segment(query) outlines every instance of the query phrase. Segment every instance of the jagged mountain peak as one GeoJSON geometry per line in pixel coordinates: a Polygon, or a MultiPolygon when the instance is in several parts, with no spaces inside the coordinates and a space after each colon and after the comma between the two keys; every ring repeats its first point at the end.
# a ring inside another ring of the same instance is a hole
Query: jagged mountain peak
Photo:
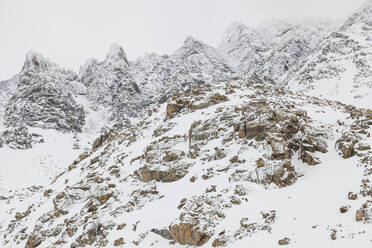
{"type": "Polygon", "coordinates": [[[109,51],[106,57],[106,60],[104,61],[122,61],[126,63],[124,64],[128,64],[128,61],[125,53],[123,48],[119,45],[117,43],[113,43],[110,47],[109,51]]]}
{"type": "Polygon", "coordinates": [[[51,67],[56,67],[56,64],[52,62],[48,59],[44,58],[44,56],[34,50],[30,50],[26,55],[26,57],[22,71],[26,71],[30,70],[38,72],[46,71],[51,67]]]}
{"type": "Polygon", "coordinates": [[[192,55],[199,54],[207,53],[214,54],[216,53],[215,49],[205,43],[190,36],[188,36],[184,41],[183,45],[178,49],[175,51],[173,55],[182,58],[186,58],[192,55]]]}
{"type": "Polygon", "coordinates": [[[223,56],[232,68],[237,71],[242,72],[253,71],[257,69],[257,65],[263,60],[263,53],[269,49],[269,43],[263,39],[260,34],[250,27],[240,23],[234,23],[228,27],[223,36],[220,44],[217,49],[219,53],[223,56]]]}
{"type": "Polygon", "coordinates": [[[264,41],[258,32],[253,28],[242,23],[237,22],[233,22],[235,23],[230,24],[223,35],[221,45],[220,43],[219,49],[223,50],[227,43],[233,43],[231,44],[241,43],[245,43],[245,46],[251,45],[254,46],[267,46],[266,41],[264,41]]]}
{"type": "Polygon", "coordinates": [[[189,35],[189,36],[186,37],[184,41],[185,46],[187,44],[195,44],[193,43],[197,44],[202,42],[200,41],[189,35]]]}
{"type": "Polygon", "coordinates": [[[73,81],[78,77],[73,71],[66,69],[47,59],[33,50],[27,54],[22,70],[14,80],[15,88],[12,92],[13,94],[6,104],[4,111],[4,126],[9,129],[3,132],[3,136],[9,135],[6,141],[9,147],[18,148],[31,148],[31,144],[38,141],[33,138],[41,135],[30,135],[27,127],[60,130],[66,132],[80,132],[85,121],[85,116],[83,108],[75,100],[73,95],[74,89],[73,81]],[[12,135],[18,132],[22,133],[20,139],[13,139],[12,135]]]}
{"type": "Polygon", "coordinates": [[[51,61],[50,59],[46,58],[41,54],[33,50],[31,50],[26,54],[26,58],[24,64],[20,73],[19,74],[18,86],[27,85],[34,83],[39,83],[35,78],[42,78],[46,82],[53,83],[57,83],[76,80],[77,78],[77,74],[71,70],[63,67],[51,61]]]}
{"type": "Polygon", "coordinates": [[[246,45],[252,44],[253,43],[258,42],[260,47],[264,42],[261,39],[259,34],[251,27],[239,22],[232,22],[227,28],[222,37],[221,42],[218,49],[222,49],[223,50],[228,43],[246,43],[246,45]]]}

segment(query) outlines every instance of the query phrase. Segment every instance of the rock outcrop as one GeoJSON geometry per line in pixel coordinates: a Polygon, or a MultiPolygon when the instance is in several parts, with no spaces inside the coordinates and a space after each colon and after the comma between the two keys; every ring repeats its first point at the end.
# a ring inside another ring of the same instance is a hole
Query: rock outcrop
{"type": "Polygon", "coordinates": [[[6,106],[4,118],[6,126],[26,125],[32,127],[37,127],[47,129],[54,129],[69,132],[80,132],[85,121],[85,115],[83,107],[76,102],[71,90],[72,85],[69,86],[70,82],[78,78],[73,72],[60,67],[44,58],[39,54],[31,52],[28,55],[18,79],[16,92],[11,98],[6,106]]]}

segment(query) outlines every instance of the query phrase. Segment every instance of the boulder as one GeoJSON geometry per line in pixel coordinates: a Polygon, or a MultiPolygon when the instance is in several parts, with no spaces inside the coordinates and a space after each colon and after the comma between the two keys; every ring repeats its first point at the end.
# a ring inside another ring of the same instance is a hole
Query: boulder
{"type": "Polygon", "coordinates": [[[257,167],[263,167],[265,164],[264,160],[261,158],[259,158],[256,162],[257,167]]]}
{"type": "Polygon", "coordinates": [[[283,245],[288,245],[290,240],[290,239],[286,237],[287,238],[284,238],[278,241],[278,244],[282,246],[283,245]]]}
{"type": "Polygon", "coordinates": [[[360,209],[356,211],[356,216],[355,214],[356,221],[360,222],[364,220],[366,216],[365,211],[364,209],[360,209]]]}
{"type": "Polygon", "coordinates": [[[124,238],[120,238],[114,241],[114,246],[120,246],[124,244],[124,238]]]}
{"type": "Polygon", "coordinates": [[[190,224],[184,224],[180,223],[182,224],[176,224],[170,227],[170,235],[174,241],[183,245],[201,246],[205,244],[210,238],[209,234],[202,233],[196,228],[195,228],[190,224]]]}
{"type": "Polygon", "coordinates": [[[175,112],[176,114],[177,109],[175,104],[168,104],[166,108],[166,112],[167,118],[173,118],[174,114],[175,112]]]}

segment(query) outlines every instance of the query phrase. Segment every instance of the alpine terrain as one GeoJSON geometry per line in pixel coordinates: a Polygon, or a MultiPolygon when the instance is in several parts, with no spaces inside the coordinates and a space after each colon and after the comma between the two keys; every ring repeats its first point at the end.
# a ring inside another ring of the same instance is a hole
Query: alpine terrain
{"type": "Polygon", "coordinates": [[[215,48],[188,36],[178,50],[168,55],[149,54],[130,62],[123,48],[113,43],[104,60],[88,59],[78,73],[60,66],[34,51],[29,52],[19,73],[13,77],[0,83],[0,247],[69,247],[225,247],[234,248],[257,247],[372,247],[372,0],[343,21],[337,21],[306,18],[302,20],[276,19],[251,27],[241,23],[234,23],[226,31],[219,46],[215,48]]]}

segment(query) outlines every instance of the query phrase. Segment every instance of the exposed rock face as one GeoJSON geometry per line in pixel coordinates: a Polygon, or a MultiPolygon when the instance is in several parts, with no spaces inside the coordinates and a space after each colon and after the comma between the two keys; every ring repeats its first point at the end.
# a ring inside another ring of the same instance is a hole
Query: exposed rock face
{"type": "Polygon", "coordinates": [[[170,234],[173,240],[183,245],[201,246],[205,244],[209,239],[209,235],[201,233],[196,229],[194,229],[192,225],[186,224],[181,224],[179,225],[174,225],[170,227],[170,234]]]}
{"type": "Polygon", "coordinates": [[[5,115],[4,117],[6,126],[13,126],[21,124],[33,127],[38,127],[48,129],[53,129],[71,132],[80,132],[85,121],[85,116],[83,107],[77,104],[71,92],[72,85],[69,86],[70,82],[76,79],[76,74],[60,67],[53,63],[43,58],[41,55],[31,52],[28,55],[18,79],[16,91],[6,106],[5,115]]]}
{"type": "Polygon", "coordinates": [[[25,248],[34,248],[38,247],[41,243],[42,241],[39,237],[31,236],[30,236],[27,241],[25,248]]]}

